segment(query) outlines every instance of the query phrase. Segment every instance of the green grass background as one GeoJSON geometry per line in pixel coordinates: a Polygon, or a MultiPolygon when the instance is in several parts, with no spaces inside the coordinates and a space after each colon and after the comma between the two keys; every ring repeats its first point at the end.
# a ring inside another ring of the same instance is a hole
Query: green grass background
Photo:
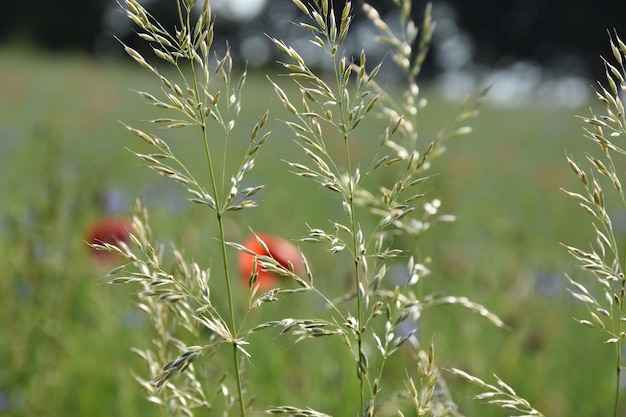
{"type": "MultiPolygon", "coordinates": [[[[112,189],[127,197],[119,214],[129,214],[135,197],[141,197],[150,210],[156,237],[183,247],[187,256],[206,266],[210,264],[214,225],[209,213],[184,201],[181,189],[157,176],[125,148],[140,151],[147,149],[118,122],[138,125],[159,113],[130,90],[154,91],[160,86],[147,72],[128,64],[97,62],[82,56],[50,55],[6,48],[0,54],[0,316],[0,414],[16,416],[158,416],[160,411],[145,401],[130,372],[143,373],[142,364],[128,348],[147,345],[151,335],[146,322],[135,309],[131,286],[105,286],[102,269],[92,264],[84,239],[89,224],[103,214],[98,198],[112,189]]],[[[583,306],[573,301],[565,289],[564,272],[585,280],[559,242],[583,246],[593,237],[588,217],[559,188],[577,189],[577,180],[569,170],[565,156],[572,153],[580,161],[589,148],[576,114],[586,114],[588,110],[549,108],[538,105],[505,109],[484,105],[471,135],[448,142],[448,152],[433,163],[432,196],[443,200],[443,212],[455,214],[459,221],[433,229],[421,242],[423,252],[433,258],[432,275],[427,278],[426,290],[467,297],[482,303],[511,325],[512,331],[503,331],[461,308],[452,306],[427,311],[420,321],[420,341],[436,344],[438,364],[443,368],[458,367],[489,381],[495,372],[548,416],[607,415],[612,408],[614,376],[613,348],[603,344],[604,335],[576,324],[572,317],[585,315],[583,306]]],[[[250,228],[294,238],[305,234],[305,223],[322,225],[340,215],[339,206],[315,185],[290,174],[282,159],[302,159],[287,129],[280,125],[281,107],[263,73],[250,73],[244,93],[243,121],[230,149],[232,154],[242,149],[256,117],[271,106],[271,127],[274,131],[249,180],[267,184],[259,209],[237,214],[229,220],[228,237],[240,241],[250,228]]],[[[312,341],[293,346],[291,340],[266,333],[254,336],[253,361],[247,368],[258,406],[283,403],[315,408],[337,416],[354,415],[356,392],[353,366],[337,340],[312,341]]],[[[341,263],[316,246],[303,246],[321,286],[335,292],[349,285],[341,263]]],[[[421,137],[426,141],[458,114],[457,104],[438,99],[436,91],[422,87],[431,104],[420,115],[421,137]]],[[[469,416],[502,416],[503,412],[471,400],[476,389],[448,374],[447,379],[461,410],[469,416]]],[[[204,166],[199,138],[179,130],[162,134],[198,174],[204,166]]],[[[266,317],[296,316],[304,304],[294,299],[267,308],[266,317]]],[[[404,366],[415,366],[401,353],[390,366],[389,386],[401,384],[404,366]]],[[[374,129],[362,129],[356,151],[367,155],[380,140],[374,129]]],[[[317,309],[313,300],[303,308],[317,309]]],[[[616,218],[624,218],[624,212],[614,211],[616,218]]]]}

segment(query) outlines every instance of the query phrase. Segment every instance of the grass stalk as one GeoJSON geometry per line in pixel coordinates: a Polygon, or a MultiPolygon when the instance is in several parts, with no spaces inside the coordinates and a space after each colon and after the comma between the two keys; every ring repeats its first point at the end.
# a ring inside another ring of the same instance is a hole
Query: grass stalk
{"type": "Polygon", "coordinates": [[[621,360],[621,348],[620,344],[616,344],[616,371],[615,388],[615,392],[613,416],[616,417],[619,415],[619,406],[620,390],[621,371],[622,367],[621,360]]]}
{"type": "MultiPolygon", "coordinates": [[[[217,64],[212,74],[207,60],[212,39],[212,26],[207,0],[195,27],[189,17],[195,0],[177,1],[181,27],[174,37],[163,30],[135,0],[127,0],[131,18],[147,31],[142,37],[152,43],[156,56],[175,66],[184,84],[168,80],[133,48],[124,48],[140,65],[158,76],[163,85],[163,101],[146,92],[141,95],[152,103],[177,113],[181,119],[157,118],[152,123],[163,123],[169,128],[200,126],[208,176],[206,189],[175,156],[163,139],[128,126],[130,131],[160,151],[156,154],[137,154],[162,175],[184,185],[194,198],[190,199],[215,211],[229,317],[223,316],[212,306],[207,276],[196,263],[187,264],[178,256],[178,271],[191,285],[164,271],[146,233],[132,243],[149,256],[149,263],[139,261],[126,246],[122,252],[143,270],[141,274],[116,277],[115,282],[142,282],[149,301],[144,311],[157,304],[165,315],[173,304],[175,325],[181,323],[197,337],[199,329],[208,328],[211,342],[202,346],[202,338],[194,339],[198,346],[188,346],[175,336],[159,361],[151,361],[148,350],[143,355],[153,366],[151,382],[141,381],[147,389],[169,389],[182,405],[180,409],[190,415],[186,400],[173,377],[188,372],[189,386],[197,387],[191,364],[205,352],[214,352],[223,343],[231,344],[232,358],[225,358],[227,369],[236,375],[224,376],[235,379],[237,392],[231,395],[220,380],[217,391],[227,399],[226,409],[238,409],[241,417],[247,414],[241,361],[248,335],[267,328],[282,327],[281,334],[291,332],[301,340],[333,335],[341,337],[351,354],[357,370],[359,404],[349,404],[359,417],[372,416],[379,411],[377,400],[387,359],[415,335],[416,329],[405,330],[402,325],[406,320],[418,320],[425,305],[438,301],[416,299],[413,288],[430,270],[412,255],[406,265],[409,278],[405,284],[384,279],[387,272],[406,252],[395,244],[397,235],[407,233],[416,237],[446,216],[435,217],[441,201],[419,203],[426,193],[421,184],[430,177],[423,174],[431,157],[439,154],[440,135],[422,150],[417,141],[417,113],[423,106],[416,102],[419,90],[415,81],[433,31],[429,16],[424,19],[424,31],[415,60],[411,65],[417,31],[410,17],[410,2],[404,1],[402,8],[403,39],[396,37],[374,9],[365,7],[374,24],[383,30],[394,46],[393,61],[406,73],[409,86],[402,105],[376,107],[381,96],[374,80],[383,63],[369,70],[364,50],[354,63],[341,49],[353,19],[352,2],[346,2],[339,16],[330,0],[315,0],[311,5],[294,0],[294,4],[314,22],[298,24],[312,34],[313,42],[329,55],[335,78],[332,88],[310,68],[296,49],[275,38],[271,40],[292,62],[282,63],[299,90],[298,104],[278,85],[269,79],[285,108],[297,121],[288,123],[309,163],[287,162],[301,177],[314,179],[327,190],[339,194],[344,214],[332,219],[333,232],[310,227],[307,241],[330,243],[330,253],[350,252],[355,289],[334,299],[351,302],[350,307],[330,302],[336,314],[333,320],[285,317],[245,328],[249,310],[237,321],[228,252],[230,246],[254,258],[249,279],[249,309],[304,291],[316,291],[325,302],[330,299],[314,287],[311,269],[305,268],[306,280],[299,276],[290,259],[287,267],[279,262],[257,235],[265,256],[237,242],[226,242],[226,212],[257,206],[250,196],[263,187],[241,187],[244,175],[254,166],[255,155],[270,133],[256,137],[268,118],[267,111],[252,130],[251,139],[240,167],[227,187],[226,150],[221,168],[209,140],[208,121],[222,127],[226,146],[241,106],[239,93],[246,80],[245,70],[235,90],[230,88],[232,59],[229,51],[217,64]],[[351,149],[356,127],[375,109],[385,122],[377,136],[383,140],[371,165],[362,167],[351,149]],[[301,288],[275,288],[267,290],[255,285],[261,272],[293,277],[301,288]],[[330,153],[328,126],[343,142],[345,160],[330,153]],[[391,181],[373,185],[361,179],[361,168],[365,177],[379,169],[388,171],[391,181]],[[221,76],[224,85],[218,91],[208,86],[215,75],[221,76]],[[179,59],[189,60],[191,80],[180,70],[179,59]],[[376,225],[367,225],[366,216],[374,216],[376,225]],[[377,366],[370,358],[381,359],[377,366]],[[367,266],[370,259],[376,270],[367,266]],[[177,357],[168,361],[174,351],[177,357]]],[[[448,408],[433,392],[440,372],[434,367],[434,349],[427,354],[414,343],[420,363],[427,357],[427,365],[419,365],[421,392],[408,371],[405,387],[418,414],[433,407],[448,408]],[[424,380],[422,370],[427,369],[429,377],[424,380]]],[[[493,316],[483,307],[463,297],[443,297],[440,303],[461,305],[484,316],[493,316]]],[[[288,406],[275,406],[265,412],[279,414],[323,416],[320,412],[288,406]]],[[[165,403],[157,394],[149,398],[165,403]]],[[[456,136],[470,131],[464,126],[456,136]]],[[[303,254],[300,262],[308,264],[303,254]]],[[[392,400],[402,395],[390,394],[392,400]]]]}
{"type": "Polygon", "coordinates": [[[355,282],[357,290],[357,321],[358,329],[356,330],[357,340],[357,373],[359,381],[360,393],[360,415],[365,416],[365,384],[363,374],[367,372],[366,364],[362,363],[362,354],[363,350],[362,341],[363,319],[363,298],[365,294],[364,286],[362,282],[360,257],[365,255],[360,253],[358,237],[358,226],[355,214],[354,193],[354,181],[351,175],[352,167],[348,135],[346,134],[343,138],[345,148],[348,177],[348,188],[346,196],[348,200],[347,202],[350,208],[350,225],[353,239],[352,239],[354,263],[355,282]]]}
{"type": "MultiPolygon", "coordinates": [[[[204,146],[211,184],[216,206],[215,213],[219,231],[219,237],[221,257],[224,272],[231,329],[231,333],[237,331],[237,323],[235,315],[234,303],[231,283],[227,251],[226,239],[223,220],[224,210],[220,203],[219,192],[215,176],[215,172],[211,155],[206,128],[203,124],[202,129],[204,142],[204,146]]],[[[230,342],[232,346],[232,357],[236,383],[239,409],[242,417],[246,417],[246,411],[239,357],[239,351],[237,345],[237,335],[232,333],[232,339],[230,342]]]]}
{"type": "Polygon", "coordinates": [[[626,282],[622,278],[621,283],[620,297],[617,308],[619,310],[616,316],[619,320],[616,320],[617,327],[614,333],[619,339],[617,343],[615,343],[616,359],[615,393],[614,398],[613,416],[615,417],[619,416],[621,387],[621,373],[623,368],[622,359],[623,338],[618,335],[622,335],[622,319],[624,311],[624,298],[623,296],[626,289],[626,282]]]}
{"type": "Polygon", "coordinates": [[[566,246],[569,252],[579,263],[582,270],[591,272],[595,278],[596,284],[604,296],[604,301],[598,301],[587,286],[568,277],[572,287],[570,291],[573,296],[584,303],[591,318],[576,320],[587,327],[596,328],[607,334],[608,338],[605,343],[614,344],[615,350],[615,389],[612,408],[614,417],[619,415],[621,387],[622,360],[624,308],[624,301],[626,293],[626,282],[624,274],[626,258],[626,249],[620,249],[610,213],[612,209],[608,204],[621,204],[621,211],[626,207],[626,202],[620,178],[621,174],[613,159],[613,155],[624,156],[626,153],[614,139],[625,134],[623,94],[626,88],[624,61],[626,57],[626,46],[615,33],[615,38],[610,35],[610,44],[617,66],[604,59],[606,79],[606,87],[599,81],[596,96],[604,108],[605,114],[597,115],[593,113],[582,119],[589,125],[585,129],[586,137],[599,147],[600,154],[599,158],[587,153],[587,171],[568,156],[570,167],[584,187],[585,195],[568,192],[591,217],[596,234],[595,244],[590,245],[591,249],[582,250],[577,248],[566,246]],[[610,201],[604,197],[610,193],[615,194],[620,198],[616,201],[610,201]],[[609,326],[605,325],[605,320],[609,321],[609,326]]]}
{"type": "MultiPolygon", "coordinates": [[[[217,222],[219,233],[220,250],[226,288],[230,322],[233,369],[236,382],[237,394],[240,416],[245,417],[246,411],[239,357],[239,350],[237,344],[238,337],[236,333],[238,328],[235,313],[233,294],[232,290],[223,217],[226,208],[221,205],[220,191],[217,186],[216,173],[212,159],[208,136],[206,122],[209,116],[203,115],[201,109],[197,109],[198,120],[201,120],[201,128],[204,148],[211,188],[215,201],[215,215],[217,222]]],[[[196,97],[201,97],[202,92],[200,90],[193,57],[190,57],[189,61],[195,93],[196,97]]],[[[181,8],[181,3],[177,1],[178,11],[181,23],[184,21],[189,31],[192,27],[190,19],[190,14],[188,12],[186,21],[184,20],[181,8]]],[[[228,137],[228,130],[224,134],[228,137]]],[[[209,65],[206,61],[204,65],[209,65]]]]}

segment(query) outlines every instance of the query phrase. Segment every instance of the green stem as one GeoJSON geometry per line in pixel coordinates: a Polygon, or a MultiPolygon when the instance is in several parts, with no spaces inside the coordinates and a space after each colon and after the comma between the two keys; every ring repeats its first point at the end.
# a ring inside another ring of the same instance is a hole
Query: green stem
{"type": "MultiPolygon", "coordinates": [[[[227,293],[227,297],[229,309],[231,331],[236,331],[236,322],[230,277],[228,265],[228,261],[226,241],[223,219],[223,208],[221,207],[217,184],[215,178],[215,172],[208,142],[206,127],[203,124],[202,129],[204,141],[205,154],[209,170],[212,189],[216,207],[215,211],[219,230],[221,251],[227,293]]],[[[236,341],[237,337],[235,334],[231,334],[232,340],[231,341],[233,352],[233,364],[236,380],[240,413],[242,417],[246,416],[245,402],[243,396],[243,391],[239,361],[239,355],[236,341]]]]}
{"type": "Polygon", "coordinates": [[[622,287],[620,293],[618,311],[619,309],[619,315],[617,319],[617,326],[616,337],[618,338],[618,342],[616,344],[616,375],[615,388],[614,411],[613,415],[616,417],[619,415],[620,383],[621,383],[622,359],[621,358],[622,342],[621,344],[622,324],[623,303],[624,301],[623,296],[626,284],[626,281],[622,280],[622,287]]]}
{"type": "MultiPolygon", "coordinates": [[[[621,344],[619,341],[616,345],[616,374],[615,389],[614,410],[614,414],[613,412],[614,417],[618,416],[619,407],[620,387],[621,371],[622,367],[621,362],[621,344]]],[[[621,332],[621,325],[618,325],[618,331],[621,332]]]]}
{"type": "Polygon", "coordinates": [[[361,331],[363,310],[361,294],[361,277],[359,264],[361,255],[359,252],[359,243],[357,237],[357,224],[354,212],[354,184],[350,173],[352,172],[348,136],[344,134],[344,141],[346,156],[346,160],[348,175],[348,191],[347,196],[350,209],[350,224],[352,232],[353,240],[354,261],[356,289],[357,293],[357,342],[358,346],[357,359],[357,371],[359,376],[360,394],[360,402],[361,416],[365,416],[365,401],[363,373],[360,369],[361,365],[362,339],[361,331]]]}
{"type": "MultiPolygon", "coordinates": [[[[614,413],[614,417],[618,416],[619,409],[620,389],[622,365],[621,353],[622,347],[622,323],[623,311],[624,295],[626,287],[626,282],[622,277],[622,284],[619,297],[618,316],[616,320],[617,324],[617,328],[615,334],[618,339],[616,346],[616,375],[615,388],[614,413]]],[[[623,260],[626,260],[626,244],[624,250],[624,255],[623,260]]],[[[625,266],[622,260],[621,270],[624,271],[625,266]]]]}
{"type": "Polygon", "coordinates": [[[616,348],[617,353],[616,358],[617,356],[616,379],[616,391],[614,405],[614,414],[613,412],[614,417],[618,417],[619,403],[620,382],[621,372],[621,360],[620,345],[618,342],[616,348]]]}
{"type": "MultiPolygon", "coordinates": [[[[233,352],[233,366],[235,374],[240,412],[241,417],[245,417],[246,413],[241,376],[241,371],[239,363],[239,356],[237,344],[237,323],[234,310],[234,305],[228,263],[227,249],[223,218],[224,210],[220,202],[220,195],[217,184],[214,165],[212,160],[206,126],[206,116],[198,109],[198,118],[202,131],[205,155],[207,161],[212,192],[215,203],[215,211],[219,232],[222,260],[226,284],[227,296],[230,320],[231,341],[233,352]]],[[[198,80],[195,69],[194,61],[190,58],[190,66],[196,97],[200,97],[201,90],[198,85],[198,80]]],[[[180,12],[180,3],[178,3],[180,12]]]]}

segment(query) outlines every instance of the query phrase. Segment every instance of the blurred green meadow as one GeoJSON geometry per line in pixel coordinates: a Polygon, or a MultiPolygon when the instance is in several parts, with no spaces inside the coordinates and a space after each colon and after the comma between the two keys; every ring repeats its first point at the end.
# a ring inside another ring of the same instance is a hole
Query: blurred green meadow
{"type": "MultiPolygon", "coordinates": [[[[182,189],[160,177],[129,151],[146,149],[119,121],[136,126],[160,114],[131,90],[156,91],[160,85],[145,71],[130,64],[98,62],[84,56],[50,55],[25,50],[0,49],[0,271],[0,414],[15,416],[156,416],[160,410],[147,402],[131,373],[143,374],[143,364],[129,348],[146,346],[151,340],[150,325],[135,307],[131,287],[105,285],[106,268],[93,262],[84,235],[92,222],[106,215],[130,216],[135,198],[141,198],[150,211],[154,235],[163,242],[173,241],[190,258],[209,268],[215,243],[213,218],[201,207],[186,201],[182,189]]],[[[463,369],[490,382],[494,372],[547,416],[604,415],[611,411],[614,379],[613,347],[602,344],[604,335],[578,325],[571,317],[585,315],[584,307],[567,294],[564,273],[585,280],[559,242],[582,246],[593,236],[589,218],[560,188],[578,190],[578,181],[568,168],[567,153],[582,161],[589,148],[577,115],[586,115],[589,110],[553,108],[540,104],[503,109],[485,103],[470,135],[447,143],[447,152],[433,163],[429,195],[442,200],[442,212],[457,215],[458,222],[441,225],[428,232],[420,243],[423,254],[432,257],[432,274],[425,279],[425,291],[461,296],[480,302],[506,321],[512,329],[506,332],[458,306],[429,309],[418,322],[421,343],[435,342],[439,367],[463,369]]],[[[302,158],[287,129],[279,123],[283,110],[264,74],[251,72],[244,91],[242,136],[248,135],[259,116],[269,107],[272,134],[251,175],[265,186],[258,209],[238,213],[227,229],[228,239],[241,242],[250,228],[292,239],[305,235],[306,224],[323,224],[336,216],[337,205],[314,185],[291,174],[284,161],[302,158]]],[[[352,367],[339,341],[305,342],[293,346],[293,340],[268,333],[255,334],[252,364],[246,369],[259,405],[286,403],[312,407],[337,416],[352,415],[350,393],[357,395],[352,367]]],[[[340,294],[350,283],[339,261],[316,246],[301,244],[322,287],[340,294]]],[[[422,112],[420,135],[426,142],[458,115],[458,105],[438,98],[436,90],[424,85],[421,90],[430,103],[422,112]]],[[[196,174],[203,171],[202,144],[187,130],[172,130],[162,134],[196,174]]],[[[468,416],[503,416],[504,412],[471,400],[477,389],[449,374],[444,374],[461,411],[468,416]]],[[[320,306],[287,300],[258,314],[304,315],[320,306]]],[[[362,129],[356,151],[368,156],[381,139],[373,119],[371,128],[362,129]]],[[[397,373],[387,379],[390,386],[401,385],[408,356],[398,355],[389,366],[397,373]]],[[[234,138],[227,155],[244,152],[247,141],[234,138]]],[[[626,231],[626,213],[615,212],[616,230],[626,231]]],[[[237,296],[246,303],[245,287],[239,286],[237,296]]],[[[217,295],[222,285],[215,278],[217,295]]]]}

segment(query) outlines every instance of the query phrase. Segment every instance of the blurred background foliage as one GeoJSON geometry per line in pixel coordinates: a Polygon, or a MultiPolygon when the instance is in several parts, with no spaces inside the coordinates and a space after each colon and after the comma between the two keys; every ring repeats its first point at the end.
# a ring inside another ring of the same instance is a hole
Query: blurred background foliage
{"type": "MultiPolygon", "coordinates": [[[[129,88],[152,91],[160,85],[135,66],[97,63],[89,58],[68,58],[3,49],[0,77],[3,81],[0,120],[2,181],[1,185],[0,243],[4,261],[0,286],[0,360],[7,365],[0,368],[0,412],[17,416],[100,415],[123,414],[128,416],[152,414],[130,372],[142,373],[142,364],[128,348],[147,344],[151,336],[145,317],[135,309],[131,288],[105,286],[102,277],[108,269],[93,260],[84,240],[91,224],[101,217],[129,215],[134,198],[140,197],[150,210],[156,238],[161,242],[171,241],[202,265],[210,265],[213,227],[202,208],[185,201],[182,190],[149,170],[125,148],[142,151],[142,145],[117,122],[145,120],[155,115],[129,88]]],[[[558,189],[577,187],[565,160],[565,151],[581,156],[588,148],[575,115],[586,110],[544,106],[507,108],[486,104],[471,136],[448,143],[448,152],[433,163],[432,172],[437,174],[428,185],[429,196],[443,200],[442,212],[458,215],[458,222],[433,228],[421,241],[423,254],[432,257],[432,275],[425,279],[425,291],[467,296],[490,307],[513,327],[506,333],[459,308],[446,307],[424,314],[418,325],[423,343],[435,342],[441,367],[461,367],[484,377],[495,371],[550,416],[591,415],[610,408],[608,392],[612,382],[610,350],[595,333],[571,320],[581,310],[565,290],[563,272],[581,277],[559,242],[582,245],[592,235],[587,216],[558,189]],[[586,378],[572,378],[580,371],[586,378]]],[[[332,341],[292,346],[289,338],[255,337],[253,365],[248,369],[262,402],[306,404],[340,416],[351,412],[349,397],[328,396],[328,386],[354,394],[341,367],[342,347],[332,341]],[[311,361],[321,349],[331,355],[311,361]],[[306,378],[321,372],[319,380],[306,378]],[[262,383],[269,378],[282,383],[262,383]]],[[[250,227],[294,239],[305,234],[305,222],[323,225],[336,214],[334,201],[321,199],[320,189],[290,174],[276,160],[299,158],[298,149],[280,123],[281,106],[272,101],[272,136],[252,173],[251,181],[267,184],[258,209],[238,214],[229,224],[228,237],[241,242],[250,227]]],[[[350,279],[341,263],[316,245],[303,245],[320,285],[334,295],[348,288],[350,279]]],[[[421,138],[428,139],[457,115],[457,104],[438,98],[437,90],[424,85],[423,96],[431,99],[421,116],[421,138]]],[[[262,73],[251,73],[240,128],[250,129],[272,92],[262,73]]],[[[196,156],[199,143],[186,131],[162,132],[193,169],[203,169],[196,156]]],[[[467,415],[498,416],[503,414],[472,401],[473,388],[451,378],[452,389],[467,415]]],[[[379,141],[375,120],[362,131],[355,151],[366,153],[379,141]]],[[[294,315],[291,300],[266,309],[267,318],[294,315]]],[[[403,354],[390,364],[392,385],[400,381],[407,358],[403,354]]],[[[301,315],[317,311],[316,303],[297,303],[301,315]]],[[[626,213],[615,211],[615,220],[626,230],[626,213]]],[[[244,287],[238,295],[245,304],[244,287]]]]}

